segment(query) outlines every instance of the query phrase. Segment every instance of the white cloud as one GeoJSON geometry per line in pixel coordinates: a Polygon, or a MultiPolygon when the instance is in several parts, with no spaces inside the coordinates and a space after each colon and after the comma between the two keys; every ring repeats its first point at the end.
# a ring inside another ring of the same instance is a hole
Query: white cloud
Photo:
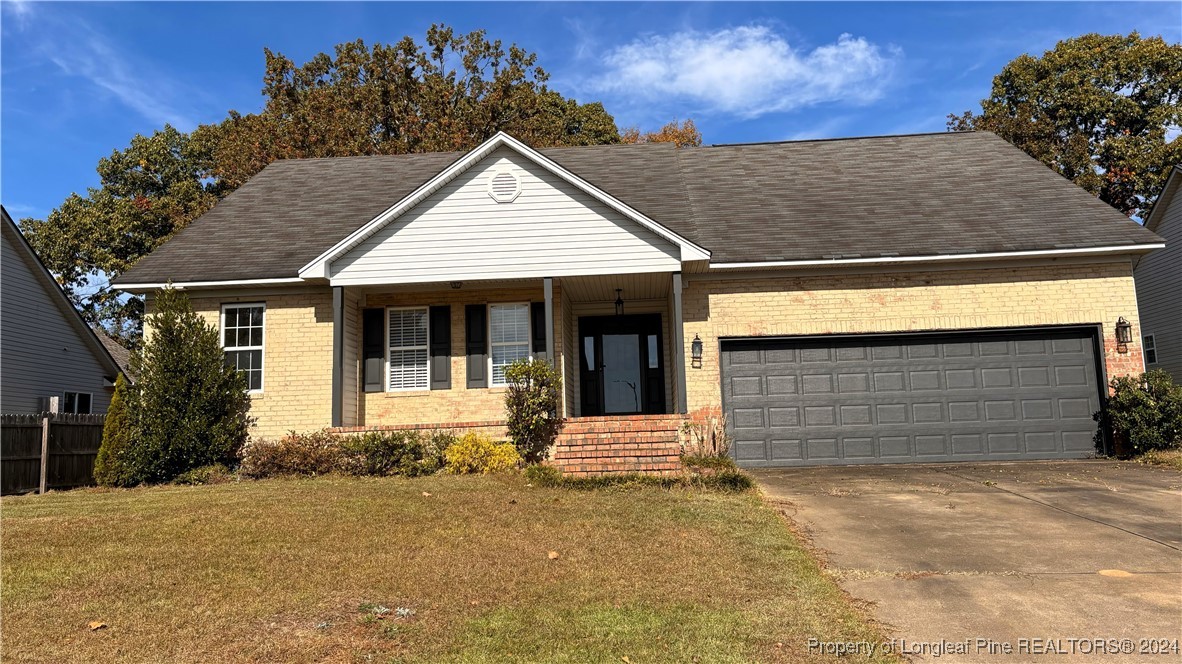
{"type": "Polygon", "coordinates": [[[903,57],[900,50],[890,47],[883,48],[860,37],[843,34],[834,42],[807,51],[792,47],[785,37],[766,26],[752,25],[709,32],[690,31],[643,37],[609,51],[603,58],[605,72],[590,83],[599,92],[619,95],[637,103],[667,102],[696,105],[700,110],[751,117],[829,102],[864,104],[878,99],[884,92],[897,62],[903,57]]]}

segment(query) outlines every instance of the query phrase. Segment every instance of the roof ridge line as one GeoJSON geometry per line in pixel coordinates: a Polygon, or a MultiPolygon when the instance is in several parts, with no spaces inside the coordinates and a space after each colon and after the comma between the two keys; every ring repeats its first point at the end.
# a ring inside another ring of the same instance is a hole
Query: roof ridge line
{"type": "Polygon", "coordinates": [[[949,136],[980,133],[974,130],[961,131],[921,132],[903,134],[890,134],[825,138],[793,139],[777,141],[764,141],[729,143],[718,143],[700,147],[706,148],[754,146],[761,145],[773,145],[801,143],[848,141],[866,140],[892,138],[903,138],[923,136],[949,136]]]}

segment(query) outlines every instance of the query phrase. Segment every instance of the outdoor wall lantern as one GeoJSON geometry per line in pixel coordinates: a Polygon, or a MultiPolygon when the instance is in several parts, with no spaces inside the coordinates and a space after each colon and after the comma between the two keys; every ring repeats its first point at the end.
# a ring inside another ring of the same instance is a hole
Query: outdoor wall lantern
{"type": "Polygon", "coordinates": [[[623,315],[624,311],[624,302],[622,298],[622,289],[616,288],[617,297],[615,303],[615,311],[616,315],[623,315]]]}
{"type": "Polygon", "coordinates": [[[703,347],[703,343],[699,336],[696,333],[691,345],[692,368],[701,368],[702,364],[703,347]]]}
{"type": "Polygon", "coordinates": [[[1128,352],[1128,348],[1127,344],[1131,341],[1131,325],[1123,316],[1118,318],[1115,328],[1117,347],[1118,352],[1123,354],[1128,352]]]}

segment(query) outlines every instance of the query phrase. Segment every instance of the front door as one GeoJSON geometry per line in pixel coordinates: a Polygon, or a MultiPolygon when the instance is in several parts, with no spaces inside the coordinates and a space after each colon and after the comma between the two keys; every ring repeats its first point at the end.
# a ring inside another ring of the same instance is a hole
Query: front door
{"type": "Polygon", "coordinates": [[[583,317],[579,319],[581,370],[580,374],[581,412],[582,416],[664,413],[665,404],[661,322],[660,314],[583,317]]]}

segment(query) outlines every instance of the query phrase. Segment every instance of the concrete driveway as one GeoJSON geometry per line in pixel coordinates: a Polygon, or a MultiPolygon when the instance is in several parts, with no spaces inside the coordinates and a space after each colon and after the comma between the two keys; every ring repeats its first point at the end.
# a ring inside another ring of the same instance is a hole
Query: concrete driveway
{"type": "Polygon", "coordinates": [[[1107,460],[938,465],[831,467],[753,471],[768,500],[775,502],[811,537],[848,593],[874,604],[874,614],[919,660],[996,662],[1065,661],[1182,661],[1176,649],[1182,636],[1182,472],[1107,460]],[[1132,639],[1135,650],[1168,650],[1156,655],[1110,655],[1126,643],[1080,644],[1069,639],[1132,639]],[[1039,654],[1049,646],[1065,654],[1039,654]],[[943,648],[947,655],[934,657],[931,648],[943,648]],[[1046,645],[1020,639],[1055,640],[1046,645]],[[1003,655],[1007,643],[1014,651],[1003,655]]]}

